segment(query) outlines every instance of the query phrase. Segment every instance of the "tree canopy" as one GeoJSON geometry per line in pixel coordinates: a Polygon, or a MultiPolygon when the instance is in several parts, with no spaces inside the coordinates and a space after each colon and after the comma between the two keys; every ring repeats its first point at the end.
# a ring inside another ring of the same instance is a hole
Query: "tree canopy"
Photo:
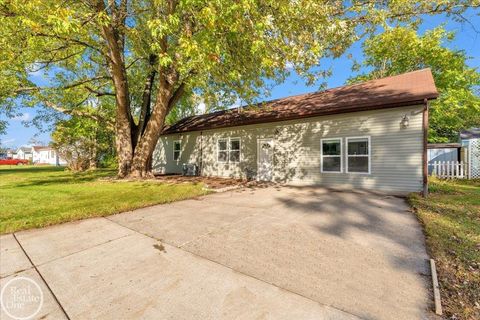
{"type": "Polygon", "coordinates": [[[449,49],[446,45],[454,39],[455,34],[447,31],[442,27],[438,27],[420,36],[414,27],[405,26],[392,28],[365,41],[363,48],[364,49],[365,59],[361,65],[356,65],[356,69],[361,66],[370,68],[371,71],[352,78],[349,82],[356,82],[388,76],[416,70],[427,67],[431,68],[434,79],[440,95],[437,100],[431,102],[429,128],[429,141],[438,143],[445,142],[457,142],[459,130],[480,125],[480,72],[475,68],[469,67],[467,63],[468,59],[464,51],[449,49]]]}
{"type": "Polygon", "coordinates": [[[0,0],[0,103],[3,113],[14,114],[17,105],[33,105],[75,116],[93,119],[114,126],[119,165],[119,176],[143,177],[150,174],[149,161],[168,115],[178,106],[177,115],[187,110],[190,99],[195,96],[211,108],[228,105],[239,99],[250,101],[268,92],[268,84],[282,82],[291,71],[288,65],[311,84],[322,72],[318,62],[324,57],[338,57],[354,42],[388,23],[406,22],[418,18],[419,14],[460,13],[468,6],[478,6],[479,0],[458,0],[418,1],[408,0],[386,1],[249,0],[65,0],[0,0]],[[44,72],[49,80],[42,84],[32,81],[32,72],[44,72]],[[97,106],[115,105],[114,116],[109,116],[97,106]]]}

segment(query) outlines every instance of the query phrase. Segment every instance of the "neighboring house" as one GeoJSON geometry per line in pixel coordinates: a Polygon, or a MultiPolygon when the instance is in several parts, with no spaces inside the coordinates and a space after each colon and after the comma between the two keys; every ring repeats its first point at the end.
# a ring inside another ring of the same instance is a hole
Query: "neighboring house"
{"type": "Polygon", "coordinates": [[[56,150],[51,147],[47,146],[33,146],[32,148],[31,146],[32,154],[32,160],[34,164],[39,164],[60,165],[65,165],[66,161],[60,158],[56,151],[56,150]]]}
{"type": "Polygon", "coordinates": [[[17,155],[16,150],[7,150],[7,157],[9,158],[16,159],[17,157],[17,155]]]}
{"type": "Polygon", "coordinates": [[[468,164],[468,176],[473,179],[477,179],[480,178],[480,128],[472,128],[467,130],[462,130],[459,134],[459,141],[462,147],[461,158],[463,162],[468,164]]]}
{"type": "Polygon", "coordinates": [[[15,158],[18,159],[28,160],[32,160],[33,156],[32,149],[31,147],[21,147],[17,149],[15,158]]]}
{"type": "Polygon", "coordinates": [[[154,170],[159,173],[182,173],[183,164],[198,166],[200,175],[254,179],[300,185],[319,185],[342,188],[363,188],[403,194],[408,192],[419,191],[426,186],[427,170],[427,100],[435,99],[438,95],[430,69],[423,70],[324,91],[279,99],[251,106],[185,118],[165,129],[157,144],[153,160],[154,170]]]}
{"type": "Polygon", "coordinates": [[[461,144],[457,143],[437,143],[433,144],[428,144],[427,149],[428,147],[428,152],[427,157],[429,168],[429,174],[431,174],[433,170],[433,163],[441,161],[459,161],[461,158],[461,144]]]}

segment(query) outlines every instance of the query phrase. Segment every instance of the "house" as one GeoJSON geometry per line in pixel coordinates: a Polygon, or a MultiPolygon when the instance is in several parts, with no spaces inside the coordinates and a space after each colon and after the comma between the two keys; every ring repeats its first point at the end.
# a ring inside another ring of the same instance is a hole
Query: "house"
{"type": "Polygon", "coordinates": [[[66,161],[59,157],[56,150],[54,148],[47,146],[33,146],[31,147],[32,153],[32,160],[34,164],[39,164],[60,165],[65,165],[66,161]]]}
{"type": "Polygon", "coordinates": [[[165,128],[158,141],[153,160],[154,171],[158,173],[182,173],[185,166],[197,166],[199,175],[251,179],[299,185],[318,185],[340,188],[362,188],[402,194],[425,189],[427,176],[427,150],[428,100],[435,99],[438,95],[430,69],[417,71],[314,93],[300,95],[269,101],[255,105],[184,118],[171,126],[165,128]]]}
{"type": "Polygon", "coordinates": [[[21,147],[17,149],[16,154],[16,159],[31,160],[32,160],[33,156],[33,155],[31,147],[21,147]]]}
{"type": "Polygon", "coordinates": [[[459,136],[459,141],[462,147],[461,158],[462,161],[467,164],[468,170],[468,176],[472,179],[476,179],[480,178],[480,128],[472,128],[460,131],[459,136]]]}
{"type": "Polygon", "coordinates": [[[7,158],[10,158],[15,159],[17,156],[16,150],[9,149],[8,151],[7,149],[7,158]]]}
{"type": "Polygon", "coordinates": [[[32,161],[33,164],[38,164],[61,165],[66,165],[66,161],[60,157],[55,149],[51,147],[47,146],[25,146],[19,148],[15,151],[10,151],[7,156],[11,157],[15,159],[23,159],[32,161]]]}

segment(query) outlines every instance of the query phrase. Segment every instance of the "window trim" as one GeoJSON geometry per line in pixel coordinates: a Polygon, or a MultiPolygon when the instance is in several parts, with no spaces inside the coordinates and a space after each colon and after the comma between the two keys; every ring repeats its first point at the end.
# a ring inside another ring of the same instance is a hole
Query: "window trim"
{"type": "Polygon", "coordinates": [[[176,162],[180,161],[181,157],[182,149],[182,144],[181,140],[174,140],[172,145],[173,151],[173,161],[178,161],[176,162]],[[178,151],[178,159],[175,159],[175,153],[177,150],[175,148],[175,144],[179,142],[180,148],[178,151]]]}
{"type": "Polygon", "coordinates": [[[353,136],[351,137],[346,137],[346,169],[346,173],[355,174],[366,175],[370,175],[371,173],[371,136],[353,136]],[[367,139],[368,143],[368,154],[366,155],[349,155],[348,152],[348,146],[349,140],[353,140],[351,139],[367,139]],[[349,157],[364,157],[367,156],[368,162],[368,172],[352,172],[348,170],[348,163],[349,157]]]}
{"type": "Polygon", "coordinates": [[[240,137],[228,137],[226,138],[218,138],[216,144],[216,162],[219,163],[228,163],[237,164],[241,162],[242,160],[242,156],[241,147],[242,143],[240,137]],[[238,148],[239,154],[239,161],[230,161],[230,152],[233,151],[238,151],[235,149],[236,150],[231,150],[231,141],[234,140],[238,140],[239,144],[239,150],[238,148]],[[222,150],[222,152],[227,152],[227,157],[226,161],[220,161],[219,158],[220,149],[219,148],[219,142],[222,141],[226,141],[227,145],[227,149],[226,150],[222,150]]]}
{"type": "Polygon", "coordinates": [[[324,138],[320,140],[320,155],[321,161],[320,165],[321,173],[334,173],[336,174],[343,173],[343,139],[340,137],[334,137],[330,138],[324,138]],[[323,142],[326,141],[333,141],[331,140],[340,141],[340,155],[323,155],[323,142]],[[340,157],[340,171],[324,171],[323,166],[323,158],[325,157],[340,157]]]}

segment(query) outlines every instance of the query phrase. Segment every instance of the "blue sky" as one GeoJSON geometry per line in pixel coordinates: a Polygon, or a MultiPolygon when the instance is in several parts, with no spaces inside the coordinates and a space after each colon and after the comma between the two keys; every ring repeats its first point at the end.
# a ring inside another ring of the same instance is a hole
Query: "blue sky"
{"type": "MultiPolygon", "coordinates": [[[[446,22],[446,29],[457,33],[456,39],[449,45],[452,49],[460,49],[465,51],[472,58],[467,63],[472,67],[476,67],[480,69],[480,36],[470,24],[455,22],[442,16],[435,16],[433,17],[426,17],[419,30],[421,34],[426,30],[434,28],[446,22]]],[[[36,113],[35,109],[29,108],[22,108],[23,116],[12,119],[8,119],[8,126],[6,135],[0,136],[3,146],[12,147],[16,147],[28,144],[32,138],[44,143],[50,142],[50,132],[40,132],[36,127],[26,127],[22,122],[30,120],[34,117],[36,113]]],[[[344,56],[338,59],[322,59],[323,68],[331,67],[333,72],[332,76],[326,80],[329,88],[335,87],[343,85],[352,74],[351,70],[352,62],[344,56]]],[[[265,99],[271,99],[283,97],[315,91],[319,86],[309,87],[305,86],[304,82],[295,75],[291,75],[284,83],[273,88],[270,96],[265,99]]],[[[475,15],[471,9],[464,15],[476,28],[480,32],[480,17],[475,15]]],[[[346,52],[352,54],[357,60],[362,61],[361,41],[355,45],[346,52]]],[[[33,75],[33,80],[40,82],[44,81],[41,74],[33,75]]]]}

